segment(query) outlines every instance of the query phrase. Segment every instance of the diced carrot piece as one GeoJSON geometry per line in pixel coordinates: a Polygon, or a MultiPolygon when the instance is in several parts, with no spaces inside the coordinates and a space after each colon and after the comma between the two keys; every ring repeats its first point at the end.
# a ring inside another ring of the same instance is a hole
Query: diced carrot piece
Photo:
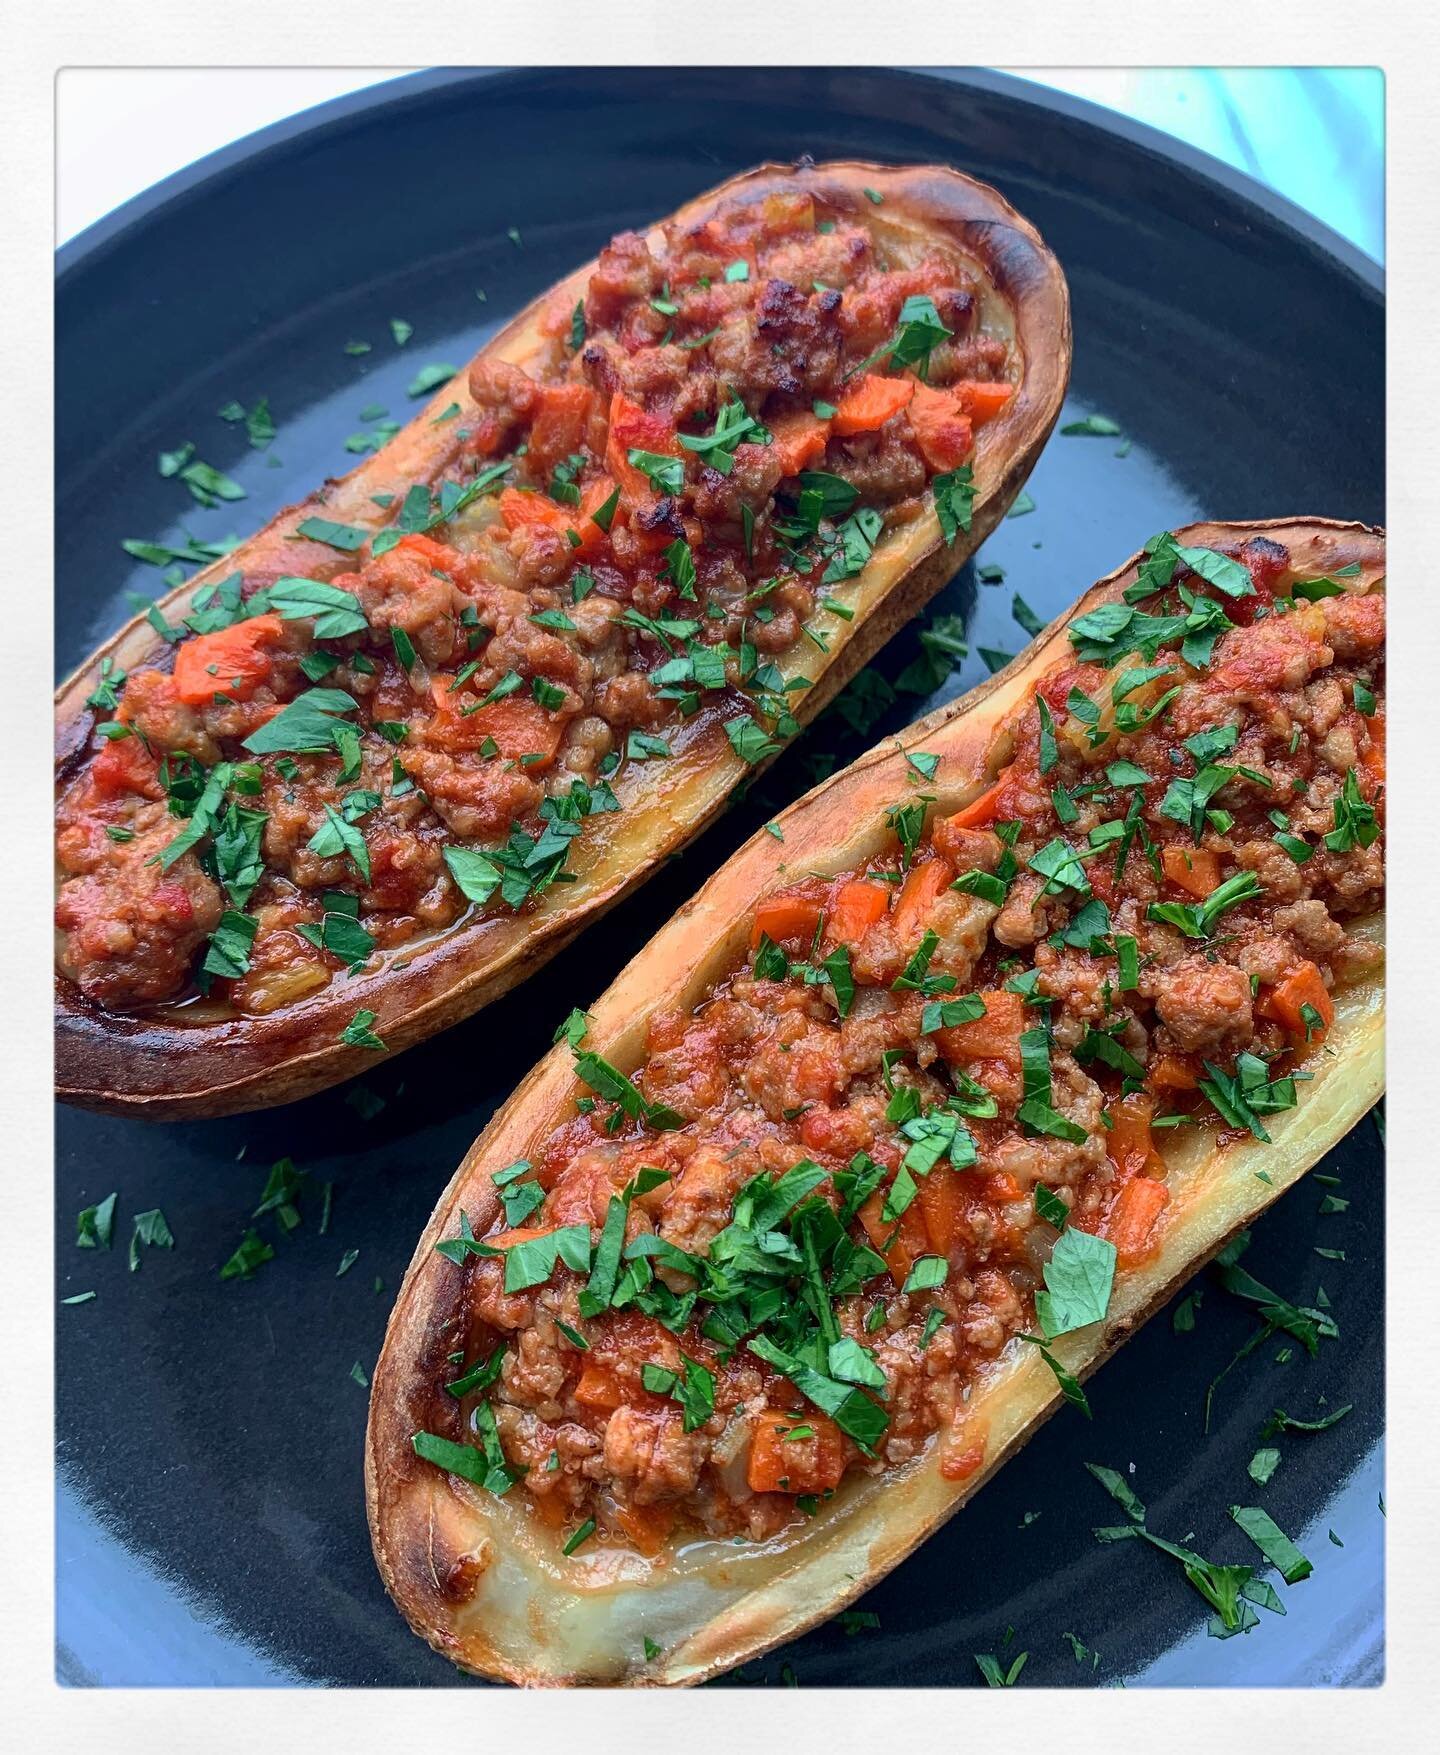
{"type": "Polygon", "coordinates": [[[411,533],[403,536],[395,545],[396,551],[405,551],[418,557],[434,568],[449,572],[455,568],[460,559],[459,552],[447,545],[421,533],[411,533]]]}
{"type": "Polygon", "coordinates": [[[1155,1223],[1169,1196],[1162,1179],[1164,1165],[1154,1145],[1151,1127],[1155,1104],[1149,1093],[1129,1093],[1110,1110],[1111,1125],[1106,1134],[1106,1150],[1123,1185],[1110,1210],[1104,1230],[1116,1247],[1121,1265],[1130,1265],[1152,1252],[1155,1223]]]}
{"type": "Polygon", "coordinates": [[[528,525],[540,525],[565,535],[578,555],[589,553],[603,541],[608,531],[595,521],[595,515],[613,496],[616,484],[610,477],[604,476],[591,483],[584,491],[579,508],[563,506],[543,495],[506,488],[500,495],[501,516],[508,529],[513,530],[528,525]]]}
{"type": "Polygon", "coordinates": [[[950,816],[947,820],[957,828],[971,829],[985,826],[996,819],[1001,795],[1008,773],[1008,768],[993,784],[965,806],[950,816]]]}
{"type": "Polygon", "coordinates": [[[975,426],[981,425],[993,418],[1003,410],[1014,394],[1014,386],[1007,383],[971,381],[963,381],[950,386],[975,426]]]}
{"type": "Polygon", "coordinates": [[[918,382],[905,412],[917,444],[928,465],[936,472],[954,470],[973,450],[972,424],[954,389],[936,389],[918,382]]]}
{"type": "Polygon", "coordinates": [[[1122,1188],[1108,1216],[1106,1230],[1116,1250],[1119,1266],[1130,1266],[1152,1253],[1157,1246],[1156,1223],[1168,1200],[1168,1191],[1163,1181],[1147,1176],[1136,1176],[1122,1188]]]}
{"type": "Polygon", "coordinates": [[[538,408],[530,429],[527,454],[536,469],[547,475],[561,461],[580,450],[592,409],[595,394],[587,384],[565,383],[540,387],[538,408]]]}
{"type": "Polygon", "coordinates": [[[1289,1034],[1301,1041],[1305,1040],[1307,1032],[1302,1007],[1309,1006],[1320,1017],[1321,1024],[1310,1040],[1320,1040],[1333,1027],[1335,1015],[1333,1000],[1319,969],[1313,962],[1305,961],[1264,994],[1256,1008],[1260,1015],[1283,1024],[1289,1034]]]}
{"type": "Polygon", "coordinates": [[[1130,1093],[1113,1105],[1110,1111],[1111,1126],[1105,1136],[1107,1152],[1119,1176],[1123,1178],[1150,1175],[1163,1168],[1154,1147],[1150,1124],[1154,1113],[1154,1099],[1145,1093],[1130,1093]]]}
{"type": "Polygon", "coordinates": [[[843,881],[835,891],[825,929],[825,940],[828,945],[858,945],[870,927],[887,914],[889,903],[889,887],[883,884],[860,879],[843,881]]]}
{"type": "Polygon", "coordinates": [[[1146,1083],[1154,1090],[1185,1091],[1198,1089],[1198,1074],[1190,1057],[1174,1053],[1161,1055],[1148,1066],[1146,1083]]]}
{"type": "Polygon", "coordinates": [[[610,1367],[599,1361],[587,1360],[574,1390],[575,1399],[584,1406],[601,1409],[614,1409],[622,1405],[625,1399],[618,1377],[610,1367]]]}
{"type": "Polygon", "coordinates": [[[998,1060],[1018,1069],[1020,1065],[1019,1037],[1025,1027],[1022,995],[1002,989],[983,992],[979,995],[986,1008],[982,1017],[937,1031],[934,1038],[944,1059],[952,1065],[978,1060],[998,1060]]]}
{"type": "Polygon", "coordinates": [[[832,1420],[808,1406],[799,1412],[767,1411],[756,1419],[747,1469],[747,1483],[752,1492],[785,1492],[796,1495],[825,1492],[837,1486],[843,1475],[845,1463],[843,1440],[832,1420]],[[798,1428],[808,1428],[814,1436],[803,1438],[786,1438],[798,1428]]]}
{"type": "Polygon", "coordinates": [[[617,391],[611,398],[606,455],[607,469],[619,484],[623,499],[632,504],[654,496],[649,478],[627,460],[629,449],[638,449],[661,455],[678,456],[680,452],[673,427],[661,417],[650,414],[617,391]]]}
{"type": "Polygon", "coordinates": [[[823,456],[828,439],[829,423],[804,410],[776,416],[769,424],[772,435],[771,454],[781,467],[783,477],[791,477],[808,468],[823,456]]]}
{"type": "Polygon", "coordinates": [[[579,554],[586,555],[593,551],[608,536],[608,529],[595,521],[595,517],[613,498],[617,484],[609,475],[598,478],[585,489],[574,522],[575,533],[580,537],[579,554]]]}
{"type": "Polygon", "coordinates": [[[649,412],[618,390],[612,394],[608,419],[608,439],[627,447],[638,447],[664,454],[679,456],[680,451],[673,426],[665,417],[649,412]]]}
{"type": "Polygon", "coordinates": [[[500,493],[499,502],[502,519],[508,529],[512,531],[527,525],[543,525],[555,530],[563,530],[573,521],[567,509],[542,494],[507,487],[500,493]]]}
{"type": "Polygon", "coordinates": [[[824,895],[802,892],[783,892],[764,900],[757,905],[752,924],[751,949],[759,944],[762,934],[778,944],[801,940],[808,941],[813,938],[824,907],[824,895]]]}
{"type": "Polygon", "coordinates": [[[923,1219],[914,1201],[896,1221],[886,1221],[883,1216],[885,1191],[877,1189],[860,1208],[858,1215],[872,1246],[882,1255],[896,1287],[903,1286],[917,1258],[928,1252],[929,1244],[923,1219]]]}
{"type": "Polygon", "coordinates": [[[138,735],[105,741],[97,754],[90,770],[92,785],[99,793],[109,796],[131,793],[157,800],[163,795],[158,775],[158,764],[138,735]]]}
{"type": "Polygon", "coordinates": [[[437,712],[426,731],[427,740],[450,752],[478,749],[491,737],[503,759],[517,760],[526,755],[538,756],[540,760],[524,764],[527,771],[542,772],[553,763],[569,720],[552,713],[527,696],[516,694],[464,714],[462,709],[475,697],[449,693],[450,677],[441,675],[432,678],[431,689],[437,712]]]}
{"type": "Polygon", "coordinates": [[[579,508],[562,505],[541,494],[506,488],[500,495],[501,516],[508,529],[513,530],[530,525],[540,525],[565,535],[578,555],[592,552],[604,539],[608,531],[595,521],[595,516],[614,495],[616,484],[608,475],[598,478],[585,489],[579,508]]]}
{"type": "Polygon", "coordinates": [[[614,1514],[616,1523],[641,1555],[651,1557],[658,1554],[674,1528],[677,1515],[673,1508],[662,1506],[629,1506],[616,1506],[614,1514]]]}
{"type": "Polygon", "coordinates": [[[481,1240],[488,1245],[501,1250],[550,1234],[554,1227],[543,1225],[535,1227],[516,1227],[488,1235],[481,1240]]]}
{"type": "Polygon", "coordinates": [[[917,381],[907,378],[891,378],[870,374],[863,377],[842,397],[833,420],[832,432],[841,437],[880,430],[888,421],[907,407],[915,391],[917,381]]]}
{"type": "Polygon", "coordinates": [[[960,1177],[955,1171],[938,1166],[928,1176],[918,1179],[918,1192],[915,1204],[919,1209],[926,1235],[929,1254],[948,1255],[960,1232],[963,1207],[960,1177]]]}
{"type": "Polygon", "coordinates": [[[953,879],[948,863],[938,858],[932,858],[911,868],[902,885],[891,918],[891,924],[898,942],[904,946],[920,937],[933,904],[953,879]]]}
{"type": "Polygon", "coordinates": [[[1167,881],[1198,899],[1205,899],[1219,884],[1219,862],[1217,856],[1208,849],[1172,845],[1164,846],[1161,852],[1162,867],[1167,881]]]}
{"type": "Polygon", "coordinates": [[[210,703],[217,692],[244,701],[271,674],[271,646],[283,637],[283,624],[280,615],[271,613],[250,618],[219,630],[187,639],[176,648],[173,676],[178,698],[187,705],[198,706],[210,703]]]}

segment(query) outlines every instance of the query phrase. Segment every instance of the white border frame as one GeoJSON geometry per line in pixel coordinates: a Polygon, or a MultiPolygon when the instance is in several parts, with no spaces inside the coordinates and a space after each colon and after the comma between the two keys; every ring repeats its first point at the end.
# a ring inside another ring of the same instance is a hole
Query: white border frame
{"type": "Polygon", "coordinates": [[[457,1732],[491,1743],[621,1749],[657,1734],[697,1750],[732,1748],[761,1731],[772,1748],[817,1734],[839,1749],[928,1741],[942,1748],[1018,1721],[1027,1740],[1076,1752],[1149,1736],[1168,1752],[1212,1752],[1223,1740],[1387,1753],[1435,1716],[1431,1631],[1440,1610],[1440,1493],[1430,1440],[1438,1427],[1430,1361],[1435,1252],[1433,1003],[1436,933],[1428,879],[1440,858],[1427,743],[1440,642],[1430,588],[1426,521],[1435,519],[1440,377],[1433,331],[1440,137],[1436,124],[1437,13],[1411,0],[1357,9],[1350,0],[1273,0],[1264,8],[1229,3],[1171,11],[1115,0],[1037,0],[988,16],[955,6],[827,0],[817,18],[787,14],[762,0],[730,0],[710,18],[693,17],[679,0],[621,0],[602,13],[580,0],[531,0],[459,10],[452,0],[340,0],[311,8],[270,0],[223,8],[187,0],[148,0],[142,16],[103,0],[55,0],[12,14],[3,74],[7,137],[0,174],[7,223],[0,234],[10,417],[1,430],[8,513],[7,657],[15,675],[0,707],[14,809],[5,840],[20,844],[18,895],[6,913],[8,996],[0,1021],[10,1151],[3,1360],[6,1377],[4,1541],[11,1587],[0,1601],[0,1632],[16,1746],[61,1751],[190,1748],[199,1729],[214,1755],[274,1738],[348,1752],[403,1740],[431,1746],[457,1732]],[[1388,1682],[1376,1691],[1207,1691],[1199,1701],[1160,1691],[972,1692],[882,1692],[652,1695],[530,1695],[501,1691],[64,1691],[53,1683],[52,1323],[49,1038],[50,791],[45,783],[50,664],[52,449],[52,131],[54,74],[62,66],[252,65],[315,66],[391,61],[397,48],[448,64],[639,64],[690,63],[958,61],[968,40],[999,40],[1010,65],[1109,64],[1122,44],[1129,64],[1379,64],[1387,74],[1389,185],[1389,519],[1394,562],[1391,786],[1405,802],[1392,827],[1392,940],[1408,950],[1392,974],[1389,1287],[1388,1682]]]}

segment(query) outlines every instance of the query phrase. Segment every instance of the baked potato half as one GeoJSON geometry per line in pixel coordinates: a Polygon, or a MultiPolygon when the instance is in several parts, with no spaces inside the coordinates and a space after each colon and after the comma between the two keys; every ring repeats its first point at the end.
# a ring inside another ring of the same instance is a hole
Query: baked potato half
{"type": "Polygon", "coordinates": [[[690,1685],[744,1662],[838,1612],[956,1513],[1115,1348],[1357,1124],[1382,1094],[1383,536],[1360,525],[1297,519],[1168,532],[1096,585],[996,677],[816,787],[737,852],[654,938],[496,1113],[444,1191],[405,1276],[374,1377],[364,1467],[372,1540],[385,1584],[416,1632],[461,1668],[527,1685],[690,1685]]]}
{"type": "Polygon", "coordinates": [[[464,1017],[519,982],[713,819],[739,781],[814,715],[983,540],[1017,493],[1060,411],[1072,355],[1068,295],[1059,265],[1031,226],[996,192],[945,166],[768,165],[727,181],[644,235],[626,235],[518,315],[381,450],[202,571],[90,656],[56,695],[58,852],[57,1087],[63,1101],[146,1118],[200,1117],[276,1105],[340,1081],[464,1017]]]}

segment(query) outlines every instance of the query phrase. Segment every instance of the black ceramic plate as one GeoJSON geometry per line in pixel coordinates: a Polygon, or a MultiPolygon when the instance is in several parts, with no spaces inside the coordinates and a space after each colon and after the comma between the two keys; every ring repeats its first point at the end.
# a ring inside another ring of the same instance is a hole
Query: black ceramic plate
{"type": "MultiPolygon", "coordinates": [[[[360,1488],[365,1389],[396,1285],[435,1198],[477,1130],[540,1053],[569,1005],[596,997],[653,928],[763,819],[822,772],[987,674],[979,649],[1018,650],[1013,594],[1048,619],[1155,531],[1191,519],[1309,513],[1379,522],[1384,515],[1381,300],[1377,271],[1323,228],[1210,161],[1081,104],[991,75],[671,70],[427,75],[327,106],[200,162],[64,249],[58,283],[58,664],[68,670],[126,611],[125,590],[159,594],[157,570],[127,562],[120,540],[243,535],[349,459],[342,443],[372,402],[404,419],[407,382],[424,362],[463,362],[490,329],[607,240],[754,162],[800,155],[948,162],[994,184],[1038,225],[1066,267],[1075,306],[1073,417],[1097,410],[1120,424],[1125,438],[1055,437],[1029,482],[1034,510],[1006,521],[978,557],[1003,583],[963,570],[933,608],[964,619],[972,653],[929,700],[905,692],[863,733],[826,714],[746,803],[518,993],[375,1073],[378,1114],[351,1089],[251,1117],[161,1128],[63,1111],[58,1122],[58,1295],[96,1290],[95,1301],[58,1310],[58,1673],[69,1683],[447,1684],[456,1672],[411,1635],[385,1597],[371,1559],[360,1488]],[[256,1221],[278,1252],[249,1284],[217,1278],[258,1202],[269,1165],[288,1154],[310,1177],[293,1236],[256,1221]],[[205,512],[156,470],[156,454],[187,441],[248,489],[244,503],[205,512]],[[74,1213],[118,1189],[116,1243],[108,1255],[74,1248],[74,1213]],[[263,454],[216,410],[268,396],[279,435],[263,454]],[[163,1207],[177,1243],[126,1266],[133,1213],[163,1207]],[[392,316],[414,325],[403,350],[391,338],[392,316]]],[[[1092,1383],[1093,1425],[1067,1409],[962,1514],[865,1600],[879,1629],[825,1626],[741,1677],[815,1685],[979,1683],[973,1653],[1029,1654],[1021,1684],[1378,1682],[1382,1673],[1382,1149],[1368,1122],[1301,1186],[1258,1227],[1246,1266],[1297,1303],[1328,1296],[1340,1330],[1315,1356],[1274,1335],[1220,1381],[1205,1432],[1206,1388],[1256,1328],[1253,1313],[1207,1279],[1192,1332],[1161,1315],[1092,1383]],[[1257,1561],[1225,1507],[1263,1503],[1315,1564],[1246,1637],[1207,1638],[1207,1608],[1171,1559],[1139,1543],[1098,1546],[1090,1531],[1117,1518],[1084,1461],[1128,1469],[1156,1530],[1219,1561],[1257,1561]],[[1245,1472],[1273,1407],[1308,1417],[1350,1402],[1354,1410],[1327,1432],[1276,1439],[1284,1460],[1263,1491],[1245,1472]],[[1351,1204],[1321,1217],[1326,1192],[1351,1204]],[[1068,1634],[1099,1656],[1077,1661],[1068,1634]]],[[[918,654],[912,627],[872,667],[891,680],[918,654]]]]}

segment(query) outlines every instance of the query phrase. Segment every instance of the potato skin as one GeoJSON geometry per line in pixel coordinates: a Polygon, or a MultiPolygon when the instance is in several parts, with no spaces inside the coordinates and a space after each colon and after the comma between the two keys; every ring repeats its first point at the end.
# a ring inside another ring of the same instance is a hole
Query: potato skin
{"type": "MultiPolygon", "coordinates": [[[[583,1555],[567,1561],[510,1506],[416,1461],[409,1436],[436,1415],[435,1369],[455,1320],[459,1280],[433,1245],[456,1231],[461,1208],[481,1235],[498,1201],[488,1171],[535,1152],[565,1112],[576,1090],[569,1051],[562,1043],[537,1065],[471,1148],[439,1202],[406,1273],[373,1380],[364,1472],[372,1540],[383,1581],[416,1632],[463,1669],[524,1685],[688,1686],[708,1679],[803,1633],[872,1586],[963,1505],[1063,1402],[1052,1375],[1031,1349],[1013,1348],[972,1399],[973,1469],[962,1481],[942,1477],[937,1444],[898,1472],[843,1488],[811,1523],[741,1562],[726,1543],[698,1556],[627,1557],[624,1578],[596,1572],[583,1555]],[[662,1650],[646,1663],[639,1629],[662,1650]]],[[[1083,1380],[1189,1278],[1320,1159],[1373,1105],[1383,1092],[1383,977],[1377,972],[1343,991],[1326,1051],[1313,1057],[1304,1102],[1272,1127],[1273,1146],[1220,1142],[1215,1133],[1192,1128],[1185,1166],[1160,1252],[1119,1280],[1106,1322],[1055,1343],[1057,1357],[1083,1380]]],[[[1095,586],[999,674],[827,780],[779,815],[788,866],[829,873],[851,869],[877,846],[885,808],[904,792],[907,750],[940,755],[934,786],[941,812],[959,809],[982,791],[1008,756],[992,736],[1033,682],[1068,650],[1067,626],[1134,583],[1139,554],[1095,586]]],[[[732,857],[631,963],[590,1011],[586,1045],[627,1072],[641,1060],[650,1016],[695,1001],[747,942],[753,906],[785,881],[775,873],[774,841],[762,832],[732,857]]],[[[1384,535],[1363,525],[1291,518],[1255,524],[1200,524],[1175,532],[1182,544],[1215,547],[1267,532],[1289,549],[1297,571],[1327,575],[1357,563],[1367,587],[1384,574],[1384,535]]],[[[1383,916],[1366,926],[1382,941],[1383,916]]]]}
{"type": "MultiPolygon", "coordinates": [[[[263,1017],[237,1017],[181,1027],[162,1018],[105,1014],[56,975],[56,1086],[62,1102],[147,1119],[184,1119],[241,1112],[295,1100],[374,1067],[381,1054],[341,1043],[339,1033],[361,1007],[376,1013],[375,1031],[393,1054],[449,1026],[513,988],[720,813],[745,767],[704,713],[666,777],[605,822],[576,884],[548,893],[533,913],[462,921],[413,949],[403,970],[383,968],[263,1017]]],[[[835,207],[905,234],[949,239],[979,263],[1012,325],[1023,376],[1009,407],[979,430],[973,464],[977,486],[971,530],[946,546],[932,511],[882,547],[857,582],[861,612],[833,639],[830,654],[809,653],[794,667],[812,678],[794,713],[807,722],[946,581],[1005,514],[1054,425],[1068,384],[1071,338],[1068,290],[1060,267],[1034,229],[995,191],[945,167],[893,167],[858,163],[757,167],[696,198],[671,218],[693,225],[723,203],[811,190],[835,207]],[[864,190],[884,196],[877,207],[864,190]]],[[[376,455],[276,518],[265,530],[160,602],[171,621],[183,613],[196,589],[241,567],[248,577],[324,576],[316,545],[294,537],[295,525],[309,515],[375,528],[383,517],[368,496],[384,488],[440,478],[454,456],[451,434],[464,420],[436,426],[433,418],[456,397],[462,373],[376,455]]],[[[56,694],[56,786],[62,788],[84,758],[92,718],[83,704],[102,657],[128,670],[153,658],[159,641],[139,617],[89,657],[56,694]]],[[[538,350],[542,317],[557,300],[573,302],[595,266],[592,262],[532,303],[480,352],[479,360],[519,363],[538,350]]]]}

